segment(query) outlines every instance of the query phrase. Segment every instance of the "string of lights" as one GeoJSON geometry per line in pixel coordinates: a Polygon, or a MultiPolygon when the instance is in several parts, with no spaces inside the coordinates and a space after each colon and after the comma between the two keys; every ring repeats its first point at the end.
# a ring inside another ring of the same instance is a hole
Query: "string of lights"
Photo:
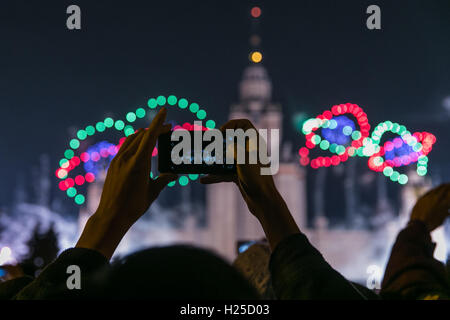
{"type": "Polygon", "coordinates": [[[406,184],[409,180],[407,175],[401,173],[393,168],[407,166],[417,162],[416,173],[422,177],[427,174],[428,155],[437,139],[433,134],[426,132],[416,132],[411,134],[405,126],[389,121],[382,122],[375,127],[369,138],[370,127],[366,113],[356,104],[347,103],[334,106],[316,117],[308,119],[303,123],[302,131],[306,139],[305,146],[299,149],[300,161],[301,166],[311,166],[314,170],[323,167],[336,166],[354,156],[369,157],[368,166],[371,170],[381,172],[392,181],[401,184],[406,184]],[[311,152],[316,147],[334,154],[330,156],[318,156],[312,159],[311,152]],[[392,133],[398,136],[391,140],[387,141],[380,147],[382,136],[386,133],[392,133]]]}
{"type": "MultiPolygon", "coordinates": [[[[133,125],[138,119],[142,119],[146,117],[148,111],[157,109],[164,106],[171,107],[177,107],[181,110],[188,110],[195,115],[196,120],[205,120],[207,116],[207,112],[194,102],[189,103],[187,99],[183,98],[178,99],[175,95],[166,96],[159,96],[155,98],[150,98],[147,103],[148,109],[142,108],[127,113],[124,120],[115,120],[110,117],[98,122],[94,125],[89,125],[82,129],[78,130],[75,138],[70,139],[68,148],[63,153],[64,157],[59,162],[59,166],[55,173],[56,177],[61,180],[58,185],[61,191],[65,191],[67,196],[74,199],[75,204],[81,205],[85,203],[85,195],[80,187],[86,183],[92,183],[97,179],[99,172],[97,164],[102,161],[102,166],[106,169],[110,162],[114,157],[127,137],[136,131],[133,125]],[[80,149],[81,143],[89,137],[106,132],[108,130],[114,130],[122,135],[117,146],[107,141],[101,141],[88,148],[87,151],[76,154],[80,149]],[[68,176],[75,168],[79,167],[82,162],[85,174],[79,174],[74,177],[68,176]]],[[[198,180],[198,174],[181,175],[176,182],[175,180],[167,185],[172,188],[177,182],[181,186],[185,186],[191,181],[198,180]]],[[[208,118],[201,130],[213,129],[216,125],[214,120],[208,118]]],[[[190,123],[184,123],[182,126],[178,125],[174,127],[174,130],[182,129],[191,130],[198,129],[190,123]]],[[[152,157],[156,156],[158,152],[156,146],[152,153],[152,157]]],[[[157,176],[151,172],[149,177],[156,180],[157,176]]]]}

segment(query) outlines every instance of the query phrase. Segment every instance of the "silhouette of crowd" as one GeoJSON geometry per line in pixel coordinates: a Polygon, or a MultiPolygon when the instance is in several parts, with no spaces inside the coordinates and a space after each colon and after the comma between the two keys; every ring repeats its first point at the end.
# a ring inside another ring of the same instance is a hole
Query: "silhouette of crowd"
{"type": "MultiPolygon", "coordinates": [[[[146,249],[110,263],[116,248],[129,229],[148,209],[168,183],[176,179],[177,175],[163,172],[156,180],[148,179],[151,167],[150,157],[159,135],[171,131],[171,124],[165,124],[166,110],[162,108],[147,129],[141,129],[127,138],[109,167],[98,209],[89,219],[75,247],[65,250],[36,276],[18,274],[0,283],[0,298],[5,299],[257,299],[344,299],[360,300],[381,299],[450,299],[450,286],[448,272],[445,265],[432,257],[435,247],[429,234],[442,224],[449,215],[450,201],[450,184],[444,184],[430,191],[419,199],[412,210],[409,222],[398,235],[392,249],[380,290],[376,292],[348,280],[328,264],[318,250],[314,248],[296,224],[271,175],[260,175],[260,164],[237,164],[237,173],[233,175],[206,175],[200,181],[205,184],[228,182],[234,183],[239,190],[250,211],[258,220],[265,233],[267,242],[256,243],[245,252],[231,265],[211,252],[190,246],[179,245],[146,249]],[[81,271],[80,283],[71,283],[71,269],[81,271]]],[[[228,121],[220,130],[253,128],[253,124],[245,119],[228,121]]]]}

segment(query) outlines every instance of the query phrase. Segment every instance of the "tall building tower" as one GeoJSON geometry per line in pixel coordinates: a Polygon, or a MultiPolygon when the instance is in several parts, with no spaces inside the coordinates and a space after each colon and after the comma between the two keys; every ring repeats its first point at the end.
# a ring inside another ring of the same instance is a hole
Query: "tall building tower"
{"type": "MultiPolygon", "coordinates": [[[[282,132],[282,110],[281,105],[272,101],[272,83],[266,69],[262,64],[262,53],[260,47],[260,38],[257,32],[257,27],[261,13],[260,8],[254,7],[251,11],[253,30],[250,40],[251,48],[249,56],[250,64],[245,69],[239,87],[239,103],[232,104],[229,119],[238,119],[242,118],[249,119],[257,129],[268,129],[267,146],[278,146],[268,151],[275,152],[283,151],[283,157],[280,157],[280,167],[275,179],[275,183],[300,227],[304,227],[306,223],[306,196],[304,171],[296,162],[288,145],[281,144],[282,132]],[[279,130],[279,141],[270,141],[270,132],[273,128],[279,130]]],[[[207,186],[207,201],[206,206],[211,234],[211,247],[224,257],[231,260],[236,256],[239,242],[264,239],[264,233],[258,221],[249,211],[237,187],[231,182],[207,186]]]]}

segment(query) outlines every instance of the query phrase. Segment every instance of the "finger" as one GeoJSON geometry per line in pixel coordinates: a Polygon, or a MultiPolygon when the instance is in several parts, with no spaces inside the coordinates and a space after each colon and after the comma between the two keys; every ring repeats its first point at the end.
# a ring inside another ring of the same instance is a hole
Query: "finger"
{"type": "MultiPolygon", "coordinates": [[[[159,136],[160,135],[164,133],[170,132],[172,125],[170,124],[165,124],[159,129],[158,133],[154,135],[155,139],[154,141],[149,141],[151,142],[149,146],[150,149],[151,147],[151,153],[153,153],[153,151],[156,145],[156,141],[159,136]]],[[[139,154],[140,151],[138,149],[141,147],[142,143],[141,145],[142,137],[139,141],[139,143],[133,143],[132,146],[130,146],[127,152],[127,153],[134,154],[139,154]]]]}
{"type": "Polygon", "coordinates": [[[144,132],[144,130],[143,129],[139,129],[136,133],[133,134],[128,136],[125,141],[120,148],[118,153],[117,156],[124,155],[122,154],[128,153],[128,151],[133,144],[140,141],[144,132]]]}
{"type": "Polygon", "coordinates": [[[166,118],[167,112],[165,108],[162,108],[155,117],[147,130],[146,130],[137,150],[137,156],[141,157],[148,158],[156,144],[157,139],[160,134],[164,133],[169,132],[171,128],[171,124],[163,124],[166,118]]]}
{"type": "Polygon", "coordinates": [[[208,175],[200,178],[200,183],[205,184],[211,184],[225,182],[235,182],[238,180],[237,179],[236,175],[232,174],[227,174],[223,175],[208,175]]]}
{"type": "Polygon", "coordinates": [[[162,126],[166,118],[167,113],[167,109],[164,107],[160,109],[150,124],[148,128],[150,129],[148,130],[154,130],[162,126]]]}
{"type": "Polygon", "coordinates": [[[152,190],[149,191],[152,192],[157,192],[156,196],[166,187],[168,183],[177,179],[178,177],[178,175],[177,174],[169,173],[163,173],[157,178],[156,178],[154,186],[156,187],[152,190]]]}

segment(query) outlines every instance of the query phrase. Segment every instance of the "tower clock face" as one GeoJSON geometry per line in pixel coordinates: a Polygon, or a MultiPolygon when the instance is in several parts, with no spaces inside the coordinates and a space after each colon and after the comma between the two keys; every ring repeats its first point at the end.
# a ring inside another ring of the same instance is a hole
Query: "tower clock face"
{"type": "MultiPolygon", "coordinates": [[[[0,12],[0,265],[27,261],[30,275],[37,275],[57,254],[30,256],[28,245],[46,233],[50,238],[48,247],[57,251],[75,246],[88,220],[105,205],[121,199],[120,195],[104,197],[116,164],[129,159],[135,165],[128,175],[145,176],[144,183],[119,181],[111,190],[122,190],[130,200],[174,173],[176,160],[183,168],[155,194],[141,208],[141,215],[114,252],[122,256],[149,246],[181,242],[215,250],[230,261],[256,244],[265,249],[268,223],[261,225],[252,209],[280,211],[280,207],[272,208],[273,201],[282,198],[282,208],[288,207],[291,218],[274,219],[293,221],[339,272],[349,279],[365,283],[369,273],[375,289],[386,264],[393,240],[408,220],[418,198],[432,188],[450,180],[450,0],[373,1],[346,0],[284,1],[252,0],[226,1],[137,1],[30,1],[0,0],[0,12]],[[163,129],[151,136],[142,164],[134,159],[144,145],[131,142],[153,128],[162,109],[167,111],[163,129]],[[164,148],[157,138],[167,132],[172,138],[164,148]],[[222,166],[229,175],[213,170],[222,166]],[[188,166],[198,160],[198,170],[188,166]],[[127,150],[133,150],[132,155],[121,156],[127,150]]],[[[450,232],[443,227],[434,236],[438,245],[434,257],[444,262],[450,249],[450,232]]],[[[133,208],[139,201],[108,207],[133,208]]],[[[298,230],[292,226],[276,230],[298,230]]]]}

